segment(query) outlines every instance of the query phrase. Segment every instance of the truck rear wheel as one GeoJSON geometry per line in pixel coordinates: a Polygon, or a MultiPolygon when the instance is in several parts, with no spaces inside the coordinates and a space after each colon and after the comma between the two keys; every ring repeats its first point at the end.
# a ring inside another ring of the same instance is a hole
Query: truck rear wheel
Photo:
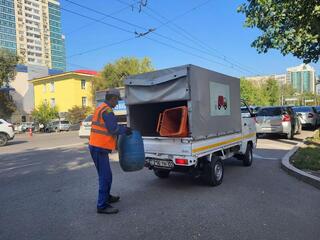
{"type": "Polygon", "coordinates": [[[168,178],[170,173],[170,170],[156,169],[154,169],[154,173],[157,177],[162,178],[168,178]]]}
{"type": "Polygon", "coordinates": [[[211,186],[216,186],[221,184],[223,179],[224,173],[224,169],[222,161],[219,157],[213,156],[211,160],[211,162],[205,162],[204,167],[203,174],[202,178],[205,183],[211,186]]]}

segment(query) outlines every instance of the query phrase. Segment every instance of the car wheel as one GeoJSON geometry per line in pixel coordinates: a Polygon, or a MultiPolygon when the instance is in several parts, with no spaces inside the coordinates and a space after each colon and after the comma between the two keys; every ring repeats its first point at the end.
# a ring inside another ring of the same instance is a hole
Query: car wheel
{"type": "Polygon", "coordinates": [[[222,161],[219,157],[215,156],[213,156],[210,163],[206,161],[204,165],[204,170],[202,176],[203,181],[207,184],[211,186],[217,186],[221,184],[223,180],[224,172],[224,167],[222,161]]]}
{"type": "Polygon", "coordinates": [[[168,178],[170,173],[170,170],[156,169],[154,169],[154,174],[158,177],[163,179],[164,178],[168,178]]]}
{"type": "Polygon", "coordinates": [[[8,139],[6,135],[2,133],[0,133],[0,146],[5,146],[7,143],[8,139]]]}

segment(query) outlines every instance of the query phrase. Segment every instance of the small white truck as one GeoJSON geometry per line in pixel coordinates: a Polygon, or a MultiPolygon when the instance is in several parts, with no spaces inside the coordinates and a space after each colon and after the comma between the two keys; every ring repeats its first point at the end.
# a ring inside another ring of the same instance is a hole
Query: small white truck
{"type": "Polygon", "coordinates": [[[126,101],[128,112],[128,123],[132,128],[140,131],[143,137],[146,159],[145,166],[154,171],[155,175],[161,178],[167,178],[171,171],[186,172],[202,178],[208,185],[215,186],[222,183],[224,172],[223,160],[231,157],[235,157],[242,161],[244,166],[251,166],[253,158],[252,151],[256,146],[255,118],[248,107],[249,114],[241,118],[240,82],[238,78],[228,76],[192,65],[182,66],[128,77],[125,81],[126,101]],[[166,109],[180,106],[186,106],[188,110],[188,135],[184,137],[168,137],[160,136],[157,130],[159,115],[166,109]]]}
{"type": "Polygon", "coordinates": [[[7,144],[8,140],[12,140],[14,138],[15,134],[14,130],[13,125],[9,123],[2,119],[0,119],[0,146],[5,146],[7,144]]]}

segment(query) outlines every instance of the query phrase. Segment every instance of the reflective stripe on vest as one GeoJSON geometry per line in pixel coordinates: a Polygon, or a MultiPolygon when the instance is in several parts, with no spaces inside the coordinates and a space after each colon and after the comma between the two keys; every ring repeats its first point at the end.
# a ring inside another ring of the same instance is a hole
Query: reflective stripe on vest
{"type": "Polygon", "coordinates": [[[104,149],[113,150],[116,148],[116,137],[109,133],[108,129],[105,127],[105,123],[103,118],[102,116],[104,112],[109,112],[107,113],[113,112],[111,108],[105,103],[103,103],[98,107],[97,107],[93,115],[91,129],[89,144],[93,146],[99,147],[104,149]]]}

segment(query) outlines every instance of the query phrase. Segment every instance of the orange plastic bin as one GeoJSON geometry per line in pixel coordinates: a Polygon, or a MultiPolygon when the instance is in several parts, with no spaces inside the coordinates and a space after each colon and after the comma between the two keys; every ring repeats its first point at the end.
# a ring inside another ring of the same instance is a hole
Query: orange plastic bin
{"type": "Polygon", "coordinates": [[[161,135],[159,136],[170,137],[187,137],[188,135],[188,127],[187,123],[188,117],[188,110],[186,106],[180,106],[182,107],[177,107],[169,109],[167,109],[162,113],[160,113],[157,126],[157,132],[161,135]]]}

